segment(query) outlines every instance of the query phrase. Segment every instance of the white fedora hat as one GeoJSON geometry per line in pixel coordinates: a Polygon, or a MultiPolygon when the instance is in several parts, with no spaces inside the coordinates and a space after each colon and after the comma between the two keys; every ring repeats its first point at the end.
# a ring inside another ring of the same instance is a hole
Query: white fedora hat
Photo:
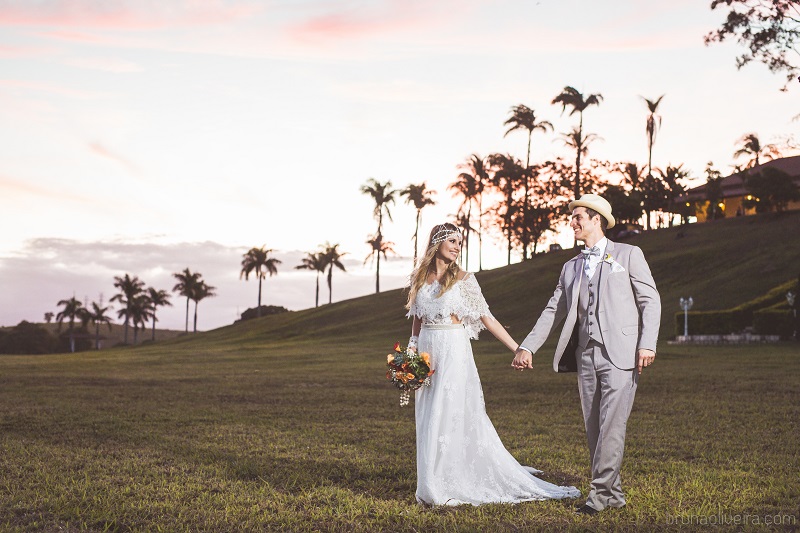
{"type": "Polygon", "coordinates": [[[615,227],[615,220],[611,213],[613,212],[610,203],[604,198],[595,194],[584,194],[580,199],[572,201],[569,206],[570,211],[577,207],[584,207],[594,210],[606,219],[608,223],[608,229],[615,227]]]}

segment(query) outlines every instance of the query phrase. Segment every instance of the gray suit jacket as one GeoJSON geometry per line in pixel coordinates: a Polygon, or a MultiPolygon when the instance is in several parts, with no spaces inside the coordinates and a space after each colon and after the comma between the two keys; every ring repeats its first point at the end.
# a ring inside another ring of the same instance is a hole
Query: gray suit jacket
{"type": "MultiPolygon", "coordinates": [[[[655,352],[661,317],[660,297],[648,265],[641,250],[635,246],[609,241],[606,248],[606,258],[599,264],[600,272],[597,318],[605,346],[612,363],[618,368],[627,370],[635,367],[637,349],[648,349],[655,352]]],[[[577,305],[584,260],[581,253],[563,266],[556,289],[532,330],[520,346],[535,353],[560,323],[564,320],[553,362],[553,368],[557,372],[562,355],[573,356],[564,353],[577,323],[577,305]]]]}

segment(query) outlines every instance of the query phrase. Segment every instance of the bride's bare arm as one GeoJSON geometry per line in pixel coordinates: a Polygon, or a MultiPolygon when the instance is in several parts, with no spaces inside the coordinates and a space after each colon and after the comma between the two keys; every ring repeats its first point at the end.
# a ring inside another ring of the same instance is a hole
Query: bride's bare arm
{"type": "Polygon", "coordinates": [[[519,345],[513,339],[502,325],[496,320],[488,316],[482,316],[481,320],[485,327],[490,332],[501,342],[513,352],[515,352],[519,345]]]}
{"type": "Polygon", "coordinates": [[[411,338],[410,336],[408,347],[416,351],[417,349],[417,342],[418,338],[421,328],[421,321],[419,317],[415,315],[412,322],[412,327],[411,338]]]}
{"type": "Polygon", "coordinates": [[[412,325],[412,331],[411,336],[414,337],[418,337],[421,329],[421,321],[419,317],[414,315],[412,325]]]}

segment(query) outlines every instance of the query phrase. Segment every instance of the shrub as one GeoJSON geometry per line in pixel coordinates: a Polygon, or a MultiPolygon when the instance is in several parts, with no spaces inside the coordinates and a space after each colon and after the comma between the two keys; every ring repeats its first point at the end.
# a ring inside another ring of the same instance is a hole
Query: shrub
{"type": "Polygon", "coordinates": [[[57,339],[41,326],[23,320],[16,326],[5,332],[0,339],[0,353],[9,354],[43,354],[52,353],[56,350],[57,339]]]}
{"type": "MultiPolygon", "coordinates": [[[[261,305],[261,317],[288,312],[286,308],[281,306],[265,305],[261,305]]],[[[257,314],[258,308],[249,308],[241,314],[241,321],[257,318],[257,314]]]]}
{"type": "MultiPolygon", "coordinates": [[[[735,309],[730,310],[714,311],[690,311],[688,314],[688,328],[691,335],[703,334],[708,335],[718,334],[722,335],[740,332],[750,325],[750,321],[747,313],[741,310],[735,309]]],[[[675,314],[676,335],[683,335],[684,325],[684,313],[680,312],[675,314]]]]}
{"type": "Polygon", "coordinates": [[[768,309],[756,311],[753,315],[753,324],[755,333],[766,335],[780,335],[782,339],[787,339],[791,338],[794,330],[794,317],[791,311],[787,309],[783,310],[768,309]]]}

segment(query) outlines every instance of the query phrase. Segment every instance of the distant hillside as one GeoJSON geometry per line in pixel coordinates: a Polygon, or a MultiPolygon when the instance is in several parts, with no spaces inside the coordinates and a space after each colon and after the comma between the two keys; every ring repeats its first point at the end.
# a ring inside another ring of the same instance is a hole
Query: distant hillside
{"type": "MultiPolygon", "coordinates": [[[[725,309],[759,296],[780,283],[797,277],[800,272],[800,211],[793,211],[778,217],[773,214],[733,218],[648,232],[626,241],[642,248],[649,262],[662,297],[663,311],[660,337],[662,341],[674,336],[674,314],[679,311],[679,297],[692,296],[695,302],[694,310],[725,309]]],[[[215,344],[276,342],[310,343],[321,352],[330,344],[340,345],[367,337],[385,345],[391,339],[406,340],[410,324],[404,317],[405,296],[399,289],[311,309],[253,320],[174,341],[180,343],[202,342],[207,349],[215,344]]],[[[574,256],[575,250],[564,251],[538,255],[529,261],[476,274],[493,313],[520,341],[532,326],[551,295],[564,262],[574,256]]]]}
{"type": "MultiPolygon", "coordinates": [[[[116,345],[124,342],[124,325],[112,324],[110,331],[107,325],[101,325],[100,330],[101,337],[105,337],[103,344],[104,348],[112,347],[116,345]]],[[[161,341],[175,338],[184,334],[185,331],[160,329],[156,329],[156,341],[161,341]]],[[[62,324],[60,332],[58,323],[40,323],[38,324],[55,336],[67,331],[68,327],[67,323],[62,324]]],[[[152,330],[148,329],[144,330],[140,330],[138,334],[138,343],[152,339],[152,330]]],[[[92,336],[92,346],[94,346],[94,340],[95,327],[90,325],[88,330],[92,336]]],[[[129,327],[129,344],[133,344],[133,338],[134,332],[132,327],[129,327]]],[[[10,327],[0,328],[7,331],[10,327]]]]}

